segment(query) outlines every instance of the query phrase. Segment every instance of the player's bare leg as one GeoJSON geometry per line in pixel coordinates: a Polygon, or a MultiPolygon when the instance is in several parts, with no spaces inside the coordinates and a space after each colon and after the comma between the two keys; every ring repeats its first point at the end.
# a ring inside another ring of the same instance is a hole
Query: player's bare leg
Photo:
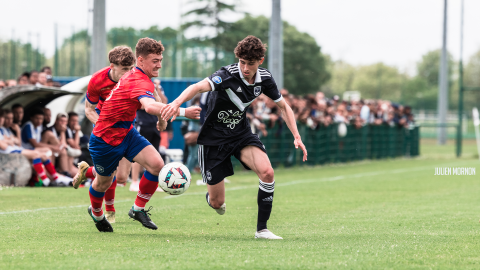
{"type": "Polygon", "coordinates": [[[267,229],[267,223],[272,209],[274,190],[274,171],[268,157],[264,151],[255,146],[246,146],[241,151],[240,157],[243,163],[244,163],[258,175],[259,179],[259,189],[257,199],[258,209],[257,230],[255,234],[255,238],[276,239],[284,239],[275,235],[267,229]]]}
{"type": "Polygon", "coordinates": [[[206,199],[208,204],[214,209],[215,209],[217,213],[221,215],[225,214],[226,209],[225,198],[225,191],[224,180],[223,180],[217,184],[213,185],[209,185],[207,184],[208,191],[206,195],[206,199]]]}
{"type": "Polygon", "coordinates": [[[119,163],[119,164],[116,175],[118,183],[119,184],[126,184],[131,170],[132,168],[132,163],[128,160],[126,158],[122,158],[122,159],[119,163]]]}
{"type": "Polygon", "coordinates": [[[132,164],[132,182],[129,188],[130,191],[137,192],[139,191],[139,176],[141,169],[142,171],[142,167],[139,163],[136,163],[132,164]]]}
{"type": "Polygon", "coordinates": [[[139,190],[134,204],[128,213],[130,217],[140,222],[144,227],[155,230],[159,228],[151,220],[149,216],[150,209],[145,211],[145,205],[151,198],[155,192],[158,186],[158,175],[160,171],[164,166],[164,162],[156,149],[151,145],[146,146],[133,160],[141,165],[146,169],[139,183],[139,190]]]}

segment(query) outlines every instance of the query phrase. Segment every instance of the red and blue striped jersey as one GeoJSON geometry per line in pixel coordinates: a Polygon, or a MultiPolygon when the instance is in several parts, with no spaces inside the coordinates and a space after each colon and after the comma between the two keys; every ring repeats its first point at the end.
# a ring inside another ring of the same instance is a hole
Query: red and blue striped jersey
{"type": "Polygon", "coordinates": [[[133,127],[133,123],[135,119],[137,110],[141,109],[140,99],[146,97],[155,99],[153,93],[154,89],[154,85],[151,80],[140,68],[136,68],[128,72],[123,76],[107,98],[103,104],[100,116],[93,130],[94,135],[101,138],[110,145],[117,146],[121,143],[127,134],[133,127]]]}
{"type": "Polygon", "coordinates": [[[86,99],[92,104],[97,104],[96,109],[97,113],[100,115],[100,111],[102,110],[103,103],[117,83],[109,77],[110,67],[106,67],[93,74],[90,80],[87,88],[86,99]]]}

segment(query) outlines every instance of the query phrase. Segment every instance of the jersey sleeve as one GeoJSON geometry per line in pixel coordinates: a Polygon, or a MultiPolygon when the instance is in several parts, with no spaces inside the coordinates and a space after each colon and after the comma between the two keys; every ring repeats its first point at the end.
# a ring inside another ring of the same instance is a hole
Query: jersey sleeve
{"type": "Polygon", "coordinates": [[[264,84],[265,88],[263,91],[264,94],[275,102],[278,102],[282,100],[283,98],[279,91],[277,86],[273,78],[269,78],[264,84]]]}
{"type": "Polygon", "coordinates": [[[133,87],[130,93],[130,99],[136,100],[140,100],[142,98],[146,97],[151,98],[155,100],[155,98],[153,94],[154,89],[154,85],[152,82],[142,81],[133,87]]]}
{"type": "Polygon", "coordinates": [[[223,89],[223,83],[229,76],[228,72],[223,68],[222,68],[206,78],[209,83],[210,83],[211,89],[213,91],[218,91],[223,89]]]}
{"type": "Polygon", "coordinates": [[[92,77],[89,82],[87,89],[86,98],[91,104],[97,104],[99,101],[100,95],[100,91],[97,86],[96,77],[92,77]]]}
{"type": "Polygon", "coordinates": [[[29,143],[29,140],[33,138],[32,131],[31,133],[31,128],[30,124],[26,124],[22,129],[21,132],[21,136],[22,142],[27,143],[29,143]]]}

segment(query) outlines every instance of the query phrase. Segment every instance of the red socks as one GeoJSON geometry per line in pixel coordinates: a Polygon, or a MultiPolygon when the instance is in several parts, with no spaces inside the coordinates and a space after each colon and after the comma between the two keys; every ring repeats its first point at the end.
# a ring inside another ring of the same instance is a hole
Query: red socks
{"type": "Polygon", "coordinates": [[[51,162],[49,158],[48,160],[47,160],[43,163],[47,171],[52,177],[55,181],[58,177],[58,176],[54,166],[51,162]]]}
{"type": "Polygon", "coordinates": [[[104,192],[100,192],[96,191],[93,189],[93,185],[91,185],[89,190],[89,194],[92,208],[92,214],[97,217],[102,217],[103,215],[102,205],[105,194],[104,192]]]}
{"type": "Polygon", "coordinates": [[[40,158],[36,158],[38,159],[34,159],[32,163],[33,163],[34,170],[35,170],[38,176],[42,181],[49,180],[43,168],[42,163],[40,158]]]}
{"type": "Polygon", "coordinates": [[[152,174],[145,170],[145,171],[140,181],[139,186],[139,191],[136,198],[135,202],[135,206],[139,207],[140,208],[144,208],[146,204],[151,198],[152,196],[155,192],[158,186],[158,176],[152,174]]]}
{"type": "Polygon", "coordinates": [[[86,177],[91,179],[95,179],[95,177],[93,173],[93,171],[94,167],[92,166],[90,166],[85,173],[85,175],[86,177]]]}
{"type": "MultiPolygon", "coordinates": [[[[110,187],[105,193],[104,199],[105,201],[105,210],[107,211],[111,211],[115,212],[114,203],[115,194],[115,190],[117,185],[116,176],[115,176],[110,187]]],[[[91,166],[89,169],[92,168],[91,166]]]]}

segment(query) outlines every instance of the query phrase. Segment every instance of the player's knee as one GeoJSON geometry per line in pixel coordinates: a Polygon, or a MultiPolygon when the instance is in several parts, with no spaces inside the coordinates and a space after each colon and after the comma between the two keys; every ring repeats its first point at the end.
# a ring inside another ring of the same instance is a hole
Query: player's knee
{"type": "Polygon", "coordinates": [[[272,167],[269,167],[261,171],[260,179],[264,182],[266,183],[270,183],[274,181],[274,171],[272,167]]]}
{"type": "Polygon", "coordinates": [[[161,170],[164,166],[164,163],[162,159],[161,158],[157,158],[159,159],[152,160],[149,167],[151,167],[148,170],[149,172],[155,175],[159,175],[159,174],[161,170]]]}
{"type": "Polygon", "coordinates": [[[126,183],[128,179],[128,175],[126,174],[117,172],[116,177],[117,183],[121,183],[122,184],[126,183]]]}
{"type": "Polygon", "coordinates": [[[212,198],[211,196],[210,201],[210,205],[215,209],[219,209],[223,204],[225,200],[223,199],[225,198],[212,198]]]}

